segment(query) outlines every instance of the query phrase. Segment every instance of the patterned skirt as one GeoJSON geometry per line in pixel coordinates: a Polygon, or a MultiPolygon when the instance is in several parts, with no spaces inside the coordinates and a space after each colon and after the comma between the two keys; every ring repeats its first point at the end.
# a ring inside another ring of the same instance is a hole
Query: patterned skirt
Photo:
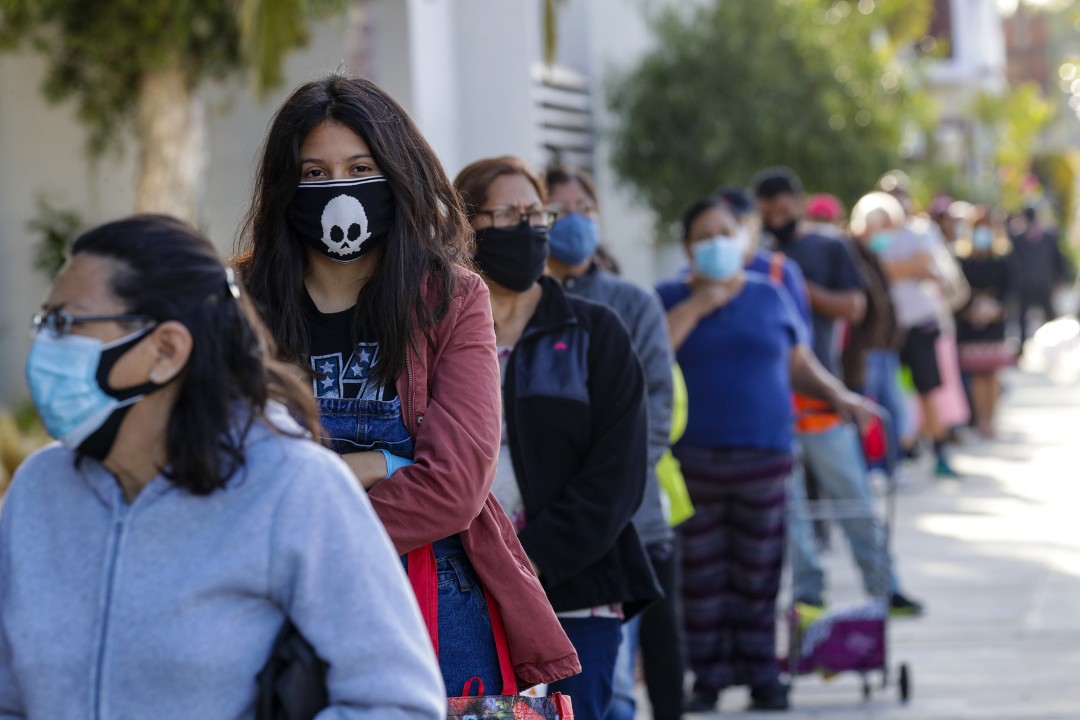
{"type": "Polygon", "coordinates": [[[1006,341],[994,342],[966,343],[959,345],[959,357],[961,369],[965,372],[972,373],[980,373],[991,372],[1014,365],[1016,361],[1016,355],[1015,348],[1006,341]]]}
{"type": "Polygon", "coordinates": [[[735,685],[769,685],[777,680],[779,669],[776,657],[776,602],[781,577],[785,539],[788,479],[792,466],[791,455],[687,449],[676,453],[682,463],[696,514],[680,527],[684,546],[683,596],[688,656],[697,691],[716,692],[735,685]]]}

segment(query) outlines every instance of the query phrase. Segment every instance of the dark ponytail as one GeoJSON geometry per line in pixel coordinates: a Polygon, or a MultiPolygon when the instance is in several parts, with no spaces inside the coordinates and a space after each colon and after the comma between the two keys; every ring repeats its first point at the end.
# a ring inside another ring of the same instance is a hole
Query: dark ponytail
{"type": "Polygon", "coordinates": [[[295,419],[317,434],[318,411],[310,392],[296,369],[275,361],[273,344],[247,297],[239,294],[231,272],[218,256],[210,241],[182,221],[163,216],[141,215],[102,225],[76,239],[71,254],[89,254],[113,260],[117,265],[110,283],[113,294],[126,305],[126,312],[148,316],[158,321],[179,320],[193,337],[192,353],[179,380],[179,393],[168,424],[166,443],[170,468],[166,474],[174,484],[196,494],[207,494],[221,487],[244,463],[244,440],[255,419],[264,417],[268,400],[284,402],[295,419]]]}

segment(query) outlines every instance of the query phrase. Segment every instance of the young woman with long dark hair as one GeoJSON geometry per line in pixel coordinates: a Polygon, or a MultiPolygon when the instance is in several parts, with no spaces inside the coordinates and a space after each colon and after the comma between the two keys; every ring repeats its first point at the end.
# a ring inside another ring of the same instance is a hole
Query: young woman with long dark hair
{"type": "Polygon", "coordinates": [[[371,81],[334,75],[302,86],[285,102],[272,121],[261,158],[238,266],[286,360],[308,369],[328,443],[354,471],[401,555],[432,544],[439,577],[437,635],[440,664],[449,693],[457,695],[468,678],[479,676],[489,688],[499,688],[499,667],[485,590],[503,619],[514,669],[523,685],[553,681],[579,671],[578,661],[501,509],[490,494],[500,430],[499,370],[487,287],[467,266],[466,248],[470,233],[460,202],[435,154],[403,109],[371,81]]]}
{"type": "Polygon", "coordinates": [[[0,522],[0,717],[254,717],[258,694],[256,679],[288,619],[331,669],[326,678],[328,713],[341,718],[405,718],[435,720],[446,716],[443,689],[420,616],[387,536],[341,459],[313,442],[299,422],[316,428],[318,411],[296,371],[272,360],[273,344],[208,240],[177,220],[160,216],[139,216],[103,225],[78,238],[35,323],[36,335],[26,366],[32,396],[47,429],[58,441],[29,458],[15,475],[0,522]]]}

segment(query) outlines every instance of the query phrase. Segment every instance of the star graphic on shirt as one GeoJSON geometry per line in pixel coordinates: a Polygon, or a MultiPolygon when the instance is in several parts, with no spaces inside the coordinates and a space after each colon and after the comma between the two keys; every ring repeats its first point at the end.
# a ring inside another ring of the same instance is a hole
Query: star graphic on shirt
{"type": "Polygon", "coordinates": [[[327,361],[320,367],[321,372],[328,374],[332,373],[334,369],[333,365],[327,361]]]}
{"type": "Polygon", "coordinates": [[[365,350],[360,350],[360,362],[367,363],[369,362],[371,357],[370,353],[365,350]]]}
{"type": "Polygon", "coordinates": [[[361,376],[362,370],[359,365],[354,362],[350,369],[351,372],[354,376],[359,377],[361,376]]]}
{"type": "Polygon", "coordinates": [[[334,383],[333,379],[331,378],[326,378],[320,382],[324,388],[330,388],[334,383]]]}

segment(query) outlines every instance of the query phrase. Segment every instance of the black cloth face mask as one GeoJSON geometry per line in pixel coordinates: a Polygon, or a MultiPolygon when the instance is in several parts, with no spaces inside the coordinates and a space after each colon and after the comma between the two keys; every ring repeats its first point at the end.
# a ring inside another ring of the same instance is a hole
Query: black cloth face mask
{"type": "Polygon", "coordinates": [[[792,220],[785,224],[777,227],[766,226],[766,230],[774,236],[781,247],[788,245],[796,239],[798,220],[792,220]]]}
{"type": "Polygon", "coordinates": [[[537,228],[524,221],[518,225],[506,228],[487,227],[476,231],[476,249],[474,260],[484,275],[494,282],[514,292],[523,292],[529,289],[543,274],[549,251],[546,228],[537,228]]]}
{"type": "Polygon", "coordinates": [[[349,263],[358,259],[385,241],[394,222],[395,200],[389,183],[383,175],[356,179],[322,181],[301,183],[293,199],[286,210],[286,217],[291,227],[310,247],[336,262],[349,263]]]}

